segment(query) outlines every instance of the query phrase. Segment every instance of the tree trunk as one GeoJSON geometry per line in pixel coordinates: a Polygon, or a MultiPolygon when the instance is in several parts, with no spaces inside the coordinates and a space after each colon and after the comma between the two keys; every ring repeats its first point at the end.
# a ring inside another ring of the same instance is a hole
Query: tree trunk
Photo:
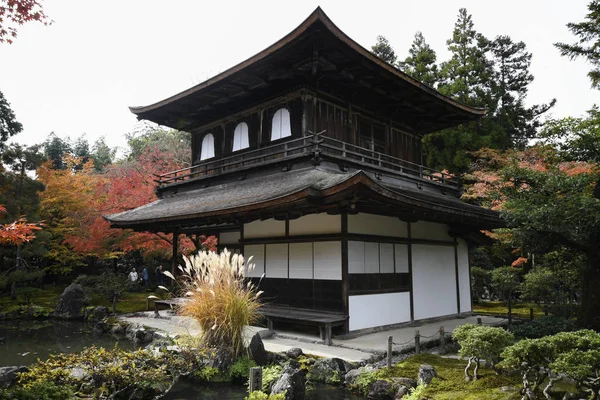
{"type": "Polygon", "coordinates": [[[600,308],[600,291],[597,290],[600,285],[600,250],[596,248],[591,248],[587,253],[588,260],[587,267],[583,274],[582,291],[581,301],[578,318],[579,327],[600,330],[600,313],[597,312],[600,308]]]}
{"type": "Polygon", "coordinates": [[[509,291],[508,300],[508,327],[510,328],[512,324],[512,291],[509,291]]]}
{"type": "Polygon", "coordinates": [[[469,370],[472,364],[473,358],[474,357],[471,357],[468,359],[468,363],[464,371],[465,376],[465,380],[467,381],[471,381],[471,377],[469,373],[469,370]]]}
{"type": "Polygon", "coordinates": [[[116,314],[116,302],[117,298],[116,294],[113,294],[112,299],[112,310],[113,314],[116,314]]]}

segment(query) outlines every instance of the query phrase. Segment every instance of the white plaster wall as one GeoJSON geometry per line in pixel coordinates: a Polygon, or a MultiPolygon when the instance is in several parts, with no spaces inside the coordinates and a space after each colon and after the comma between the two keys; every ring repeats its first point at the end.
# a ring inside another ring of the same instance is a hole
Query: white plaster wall
{"type": "Polygon", "coordinates": [[[412,245],[412,252],[413,260],[412,264],[413,286],[414,316],[416,320],[453,314],[457,314],[454,250],[453,246],[416,245],[412,245]]]}
{"type": "Polygon", "coordinates": [[[244,245],[244,257],[246,261],[253,255],[253,259],[249,262],[255,265],[255,269],[246,272],[246,277],[261,277],[264,272],[265,261],[264,254],[264,245],[262,244],[257,245],[244,245]]]}
{"type": "Polygon", "coordinates": [[[283,243],[281,244],[266,244],[266,254],[265,256],[266,262],[265,266],[267,278],[288,278],[288,243],[283,243]]]}
{"type": "Polygon", "coordinates": [[[247,239],[251,238],[276,237],[285,236],[285,221],[280,221],[273,219],[269,219],[262,221],[259,220],[244,224],[244,238],[247,239]]]}
{"type": "Polygon", "coordinates": [[[410,296],[407,291],[402,293],[393,293],[353,296],[349,296],[349,327],[350,331],[410,321],[410,296]]]}
{"type": "Polygon", "coordinates": [[[341,215],[329,215],[325,213],[320,213],[318,214],[314,214],[306,215],[294,220],[290,220],[289,225],[289,232],[291,236],[298,235],[330,234],[341,233],[341,215]]]}
{"type": "Polygon", "coordinates": [[[472,310],[470,287],[469,262],[468,251],[468,245],[466,241],[462,239],[458,239],[458,255],[459,277],[460,308],[461,313],[473,311],[472,310]]]}
{"type": "Polygon", "coordinates": [[[365,273],[379,273],[379,244],[372,242],[365,242],[364,247],[365,245],[365,273]]]}
{"type": "Polygon", "coordinates": [[[363,213],[358,213],[360,214],[348,215],[348,233],[365,234],[398,237],[407,237],[407,223],[397,218],[363,213]]]}
{"type": "Polygon", "coordinates": [[[395,269],[397,273],[409,273],[408,252],[408,245],[404,244],[395,244],[395,269]]]}
{"type": "Polygon", "coordinates": [[[337,241],[328,241],[326,242],[314,242],[313,246],[314,252],[314,279],[333,280],[342,280],[341,255],[341,242],[337,241]]]}
{"type": "Polygon", "coordinates": [[[221,232],[219,235],[219,245],[236,244],[238,244],[241,237],[241,233],[238,231],[234,231],[232,232],[221,232]]]}
{"type": "Polygon", "coordinates": [[[293,279],[313,279],[313,242],[308,243],[289,243],[289,277],[293,279]]]}
{"type": "Polygon", "coordinates": [[[419,221],[415,223],[411,223],[411,238],[416,239],[442,240],[449,241],[453,241],[453,238],[448,235],[448,226],[444,224],[423,221],[419,221]]]}
{"type": "Polygon", "coordinates": [[[394,273],[394,245],[389,243],[380,243],[379,246],[380,270],[380,273],[394,273]]]}
{"type": "Polygon", "coordinates": [[[364,249],[365,242],[359,241],[348,241],[348,252],[349,272],[350,274],[365,273],[365,247],[364,249]]]}

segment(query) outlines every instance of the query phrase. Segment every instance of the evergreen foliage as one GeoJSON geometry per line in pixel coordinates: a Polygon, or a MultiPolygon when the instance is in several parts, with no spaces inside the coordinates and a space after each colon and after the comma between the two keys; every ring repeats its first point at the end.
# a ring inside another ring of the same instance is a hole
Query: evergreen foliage
{"type": "Polygon", "coordinates": [[[416,33],[407,58],[403,61],[398,62],[398,68],[402,70],[412,77],[426,84],[432,88],[436,86],[439,80],[439,72],[436,63],[437,57],[435,51],[427,44],[421,31],[416,32],[416,33]]]}
{"type": "Polygon", "coordinates": [[[387,39],[384,36],[378,35],[376,44],[371,47],[371,52],[384,61],[391,65],[395,65],[397,58],[395,52],[387,39]]]}

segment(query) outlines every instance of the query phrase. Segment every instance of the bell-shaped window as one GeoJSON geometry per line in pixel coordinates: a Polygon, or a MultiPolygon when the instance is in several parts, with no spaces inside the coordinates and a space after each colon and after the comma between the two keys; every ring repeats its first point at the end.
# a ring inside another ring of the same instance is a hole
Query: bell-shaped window
{"type": "Polygon", "coordinates": [[[287,137],[291,136],[291,132],[290,113],[286,108],[282,108],[277,110],[273,117],[272,122],[271,141],[273,141],[287,137]]]}
{"type": "Polygon", "coordinates": [[[233,152],[244,149],[249,147],[249,140],[248,125],[244,122],[240,122],[236,127],[234,131],[233,145],[232,150],[233,152]]]}
{"type": "Polygon", "coordinates": [[[200,155],[200,159],[201,161],[215,157],[215,147],[214,138],[213,134],[209,133],[204,136],[204,137],[202,141],[200,155]]]}

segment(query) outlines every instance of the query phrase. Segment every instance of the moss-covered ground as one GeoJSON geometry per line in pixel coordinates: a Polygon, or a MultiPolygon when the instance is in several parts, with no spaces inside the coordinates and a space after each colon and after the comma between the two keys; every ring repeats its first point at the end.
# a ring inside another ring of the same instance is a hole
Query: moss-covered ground
{"type": "MultiPolygon", "coordinates": [[[[501,301],[482,301],[473,304],[473,311],[475,314],[499,316],[507,318],[508,316],[508,308],[507,304],[501,301]]],[[[524,302],[515,304],[512,307],[512,315],[518,318],[529,319],[530,315],[530,308],[533,308],[534,312],[534,318],[536,318],[544,315],[543,309],[533,303],[528,303],[524,302]]]]}

